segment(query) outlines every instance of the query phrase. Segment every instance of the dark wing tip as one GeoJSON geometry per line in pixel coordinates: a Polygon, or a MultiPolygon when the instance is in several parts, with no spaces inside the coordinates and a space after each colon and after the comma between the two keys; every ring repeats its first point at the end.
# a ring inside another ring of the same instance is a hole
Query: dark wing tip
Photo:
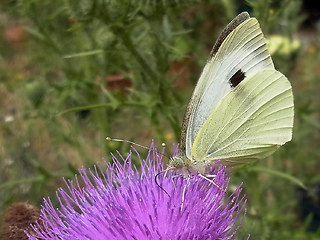
{"type": "Polygon", "coordinates": [[[233,19],[224,29],[217,40],[216,41],[210,53],[209,60],[217,53],[221,45],[228,35],[238,26],[245,21],[250,18],[250,14],[249,16],[248,12],[242,12],[233,19]]]}

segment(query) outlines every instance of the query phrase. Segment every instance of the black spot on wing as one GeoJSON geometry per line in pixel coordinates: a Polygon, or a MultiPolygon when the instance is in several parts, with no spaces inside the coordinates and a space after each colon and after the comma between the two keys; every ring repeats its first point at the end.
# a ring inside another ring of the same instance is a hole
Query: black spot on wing
{"type": "Polygon", "coordinates": [[[243,79],[244,81],[245,75],[245,73],[240,70],[242,69],[240,69],[229,79],[229,83],[232,88],[235,88],[243,79]]]}

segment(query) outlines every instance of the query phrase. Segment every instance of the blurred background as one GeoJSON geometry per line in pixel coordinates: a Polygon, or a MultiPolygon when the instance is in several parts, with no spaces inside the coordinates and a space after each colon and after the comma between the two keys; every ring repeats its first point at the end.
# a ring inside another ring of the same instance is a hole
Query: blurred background
{"type": "MultiPolygon", "coordinates": [[[[269,158],[250,164],[234,168],[231,188],[243,182],[244,192],[248,198],[246,218],[237,237],[244,240],[250,232],[252,239],[320,239],[320,85],[320,8],[317,1],[287,0],[250,0],[246,1],[232,0],[164,0],[160,1],[132,0],[2,0],[0,6],[0,218],[6,206],[14,202],[23,200],[40,207],[44,196],[55,198],[55,190],[63,184],[62,177],[72,179],[80,166],[91,167],[104,158],[109,159],[109,153],[117,150],[125,155],[130,149],[129,144],[105,141],[106,136],[130,140],[148,146],[153,138],[158,147],[164,141],[167,145],[166,154],[170,155],[173,143],[178,143],[182,118],[194,86],[200,74],[215,40],[227,23],[242,11],[247,11],[258,20],[267,39],[276,68],[287,76],[293,87],[295,102],[295,121],[293,139],[269,158]]],[[[148,150],[138,149],[143,156],[148,150]]]]}

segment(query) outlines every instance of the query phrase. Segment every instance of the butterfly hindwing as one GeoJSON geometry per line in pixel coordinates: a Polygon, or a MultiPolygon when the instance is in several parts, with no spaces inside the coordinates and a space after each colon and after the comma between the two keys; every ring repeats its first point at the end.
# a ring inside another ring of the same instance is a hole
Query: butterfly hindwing
{"type": "Polygon", "coordinates": [[[213,111],[207,119],[198,134],[193,145],[193,157],[199,161],[206,161],[219,160],[228,165],[233,165],[238,164],[255,159],[266,157],[275,151],[278,147],[286,142],[291,140],[293,123],[293,97],[290,83],[284,75],[273,69],[265,69],[248,78],[243,81],[228,94],[224,97],[220,103],[213,111]]]}
{"type": "Polygon", "coordinates": [[[187,157],[192,159],[192,146],[195,139],[204,123],[220,102],[228,93],[245,79],[254,75],[264,69],[274,69],[273,64],[270,56],[267,50],[266,41],[260,28],[258,21],[254,18],[247,18],[247,12],[239,15],[235,19],[224,31],[216,43],[211,53],[208,61],[202,73],[189,103],[182,128],[181,141],[180,146],[185,149],[187,157]]]}

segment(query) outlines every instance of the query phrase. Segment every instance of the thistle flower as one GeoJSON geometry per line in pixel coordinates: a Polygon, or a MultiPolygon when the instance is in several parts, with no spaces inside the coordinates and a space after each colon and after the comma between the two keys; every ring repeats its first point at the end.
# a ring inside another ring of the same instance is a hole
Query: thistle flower
{"type": "Polygon", "coordinates": [[[168,195],[154,182],[155,174],[163,170],[162,154],[158,153],[152,144],[146,159],[142,160],[138,152],[134,148],[125,159],[118,152],[119,158],[112,154],[113,164],[106,163],[108,167],[104,172],[99,164],[92,170],[80,169],[80,178],[76,177],[75,182],[65,180],[67,190],[60,188],[56,194],[61,207],[55,209],[49,198],[44,199],[39,222],[32,226],[33,234],[27,233],[30,240],[41,239],[140,239],[233,239],[243,220],[237,220],[244,207],[246,200],[240,196],[241,190],[240,186],[227,198],[226,193],[217,187],[227,188],[230,178],[230,170],[228,173],[223,165],[215,164],[212,174],[217,175],[214,180],[217,186],[203,179],[195,176],[188,180],[181,177],[172,178],[175,174],[169,172],[168,176],[160,175],[158,183],[167,191],[168,195]],[[133,153],[140,159],[141,168],[139,171],[132,162],[133,153]],[[186,185],[184,205],[181,210],[183,190],[186,185]]]}

